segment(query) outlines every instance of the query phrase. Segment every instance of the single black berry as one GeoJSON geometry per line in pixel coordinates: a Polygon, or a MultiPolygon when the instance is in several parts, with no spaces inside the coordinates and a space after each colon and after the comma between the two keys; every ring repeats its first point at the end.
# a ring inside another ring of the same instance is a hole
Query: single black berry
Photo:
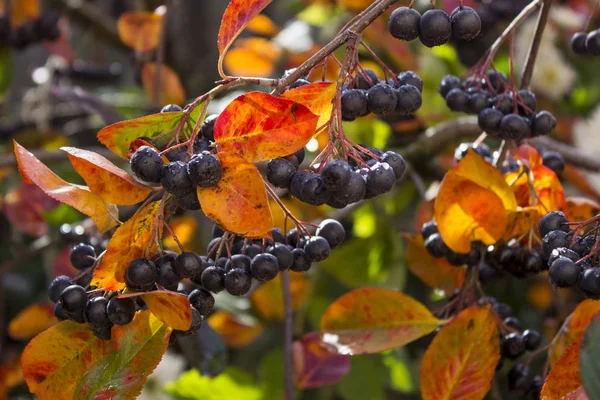
{"type": "Polygon", "coordinates": [[[510,359],[515,359],[525,353],[525,344],[521,335],[517,333],[510,333],[501,340],[501,351],[503,356],[510,359]]]}
{"type": "Polygon", "coordinates": [[[200,280],[202,274],[204,270],[203,261],[201,257],[197,253],[189,251],[185,251],[180,254],[175,258],[174,267],[177,274],[183,278],[189,278],[195,280],[200,280]]]}
{"type": "Polygon", "coordinates": [[[301,190],[300,197],[299,197],[302,201],[315,206],[325,204],[330,197],[332,193],[325,187],[324,181],[321,175],[317,174],[310,174],[307,179],[303,182],[301,190]]]}
{"type": "Polygon", "coordinates": [[[452,111],[463,112],[469,112],[469,95],[460,88],[456,88],[449,91],[447,95],[445,96],[446,104],[452,111]]]}
{"type": "Polygon", "coordinates": [[[72,247],[70,254],[70,261],[73,266],[74,267],[79,270],[83,270],[93,266],[96,256],[95,251],[93,247],[84,243],[80,243],[72,247]]]}
{"type": "Polygon", "coordinates": [[[417,88],[421,92],[423,91],[424,87],[423,81],[421,79],[418,74],[413,71],[405,71],[400,73],[399,73],[397,77],[398,81],[398,87],[406,85],[411,85],[417,88]]]}
{"type": "Polygon", "coordinates": [[[201,315],[206,316],[213,310],[215,302],[214,298],[207,290],[203,289],[195,289],[187,296],[191,306],[197,310],[201,315]]]}
{"type": "Polygon", "coordinates": [[[500,132],[500,128],[501,122],[504,118],[504,114],[500,110],[493,108],[485,108],[479,113],[478,118],[478,123],[481,129],[490,134],[496,134],[500,132]]]}
{"type": "Polygon", "coordinates": [[[557,174],[563,174],[565,166],[565,161],[561,154],[553,151],[544,152],[542,157],[543,165],[555,172],[557,174]]]}
{"type": "Polygon", "coordinates": [[[312,264],[310,260],[306,254],[305,250],[301,248],[294,248],[292,251],[293,257],[293,261],[292,265],[290,269],[296,272],[305,272],[309,270],[312,264]]]}
{"type": "Polygon", "coordinates": [[[387,163],[393,169],[396,180],[401,179],[406,171],[406,162],[402,156],[392,151],[387,151],[382,158],[382,162],[387,163]]]}
{"type": "Polygon", "coordinates": [[[187,164],[187,174],[192,183],[195,185],[203,187],[210,187],[216,185],[222,177],[223,170],[219,159],[214,155],[206,151],[200,153],[193,156],[187,164]]]}
{"type": "Polygon", "coordinates": [[[107,312],[109,321],[117,325],[125,325],[131,322],[135,316],[136,306],[136,302],[134,298],[120,298],[116,297],[111,299],[108,303],[107,308],[107,312]]]}
{"type": "Polygon", "coordinates": [[[234,268],[227,272],[224,279],[224,284],[225,288],[229,294],[236,296],[240,296],[246,294],[250,290],[251,286],[252,278],[249,271],[245,269],[238,268],[234,268]]]}
{"type": "Polygon", "coordinates": [[[540,345],[542,340],[540,333],[534,330],[525,330],[522,335],[523,340],[525,344],[526,349],[529,351],[533,351],[537,349],[540,345]]]}
{"type": "Polygon", "coordinates": [[[321,173],[323,184],[327,190],[334,192],[344,188],[348,183],[351,177],[352,171],[351,167],[345,161],[339,160],[328,161],[321,173]]]}
{"type": "Polygon", "coordinates": [[[447,75],[442,78],[438,91],[441,95],[445,98],[448,93],[453,89],[462,87],[462,83],[460,78],[456,76],[452,75],[447,75]]]}
{"type": "Polygon", "coordinates": [[[276,257],[278,262],[279,270],[282,271],[288,269],[292,266],[293,261],[294,261],[291,247],[285,244],[281,243],[276,243],[268,249],[268,253],[276,257]]]}
{"type": "Polygon", "coordinates": [[[542,256],[544,260],[549,260],[550,257],[553,250],[560,247],[569,247],[570,243],[570,239],[567,237],[567,233],[561,230],[553,230],[544,235],[542,242],[542,247],[541,245],[542,256]]]}
{"type": "Polygon", "coordinates": [[[195,188],[185,193],[178,193],[175,197],[178,206],[185,210],[192,211],[201,210],[201,204],[200,204],[197,192],[195,188]]]}
{"type": "Polygon", "coordinates": [[[246,269],[246,270],[250,271],[251,258],[245,255],[240,254],[236,254],[229,258],[226,263],[225,266],[226,271],[236,268],[246,269]]]}
{"type": "Polygon", "coordinates": [[[82,287],[78,285],[70,285],[63,290],[60,295],[59,300],[63,309],[68,313],[73,313],[78,312],[83,310],[87,302],[87,294],[86,290],[82,287]]]}
{"type": "Polygon", "coordinates": [[[313,175],[307,171],[299,171],[293,175],[289,186],[289,190],[292,195],[300,200],[304,201],[302,194],[302,189],[303,191],[304,183],[313,175]]]}
{"type": "Polygon", "coordinates": [[[473,113],[478,115],[483,109],[487,108],[489,103],[487,94],[480,91],[476,91],[469,95],[467,107],[469,112],[473,113]]]}
{"type": "Polygon", "coordinates": [[[402,40],[411,41],[419,37],[421,14],[415,9],[407,7],[400,7],[393,11],[388,22],[388,30],[393,37],[402,40]]]}
{"type": "Polygon", "coordinates": [[[588,298],[595,299],[600,299],[600,268],[595,267],[593,268],[589,268],[584,271],[579,282],[579,288],[588,298]]]}
{"type": "Polygon", "coordinates": [[[390,190],[393,186],[396,180],[396,177],[394,171],[388,163],[384,162],[378,162],[369,169],[366,186],[367,190],[366,196],[373,197],[384,193],[390,190]]]}
{"type": "Polygon", "coordinates": [[[576,54],[585,55],[587,54],[586,42],[587,38],[587,33],[583,32],[579,32],[574,34],[571,40],[571,47],[572,49],[576,54]]]}
{"type": "Polygon", "coordinates": [[[214,293],[217,293],[221,291],[225,288],[224,285],[225,270],[223,267],[215,266],[210,266],[203,271],[201,275],[201,284],[205,289],[214,293]]]}
{"type": "Polygon", "coordinates": [[[176,331],[178,335],[185,337],[194,335],[198,332],[201,327],[204,320],[204,317],[196,308],[192,307],[192,320],[190,326],[190,328],[184,331],[178,330],[176,331]]]}
{"type": "Polygon", "coordinates": [[[450,254],[450,250],[445,244],[440,234],[438,233],[432,233],[425,241],[425,247],[429,254],[434,257],[437,258],[445,257],[446,255],[450,254]]]}
{"type": "Polygon", "coordinates": [[[365,195],[366,191],[366,180],[363,176],[356,172],[352,172],[352,173],[348,182],[347,185],[337,192],[334,193],[330,199],[330,201],[333,199],[337,199],[343,205],[342,208],[350,204],[355,203],[363,199],[365,195]]]}
{"type": "Polygon", "coordinates": [[[368,114],[368,110],[367,99],[366,91],[361,89],[351,89],[343,92],[341,98],[341,106],[342,116],[344,120],[352,120],[358,117],[368,114]]]}
{"type": "Polygon", "coordinates": [[[407,116],[410,115],[414,115],[419,108],[421,107],[422,103],[422,97],[421,93],[418,88],[412,85],[409,84],[401,86],[397,90],[397,103],[395,111],[401,115],[407,116]]]}
{"type": "Polygon", "coordinates": [[[217,114],[213,114],[206,117],[200,129],[200,132],[201,136],[210,141],[214,141],[214,129],[215,123],[218,117],[218,115],[217,114]]]}
{"type": "Polygon", "coordinates": [[[69,286],[73,285],[72,279],[65,275],[61,275],[53,279],[48,288],[47,292],[49,297],[51,301],[55,303],[59,301],[61,293],[69,286]]]}
{"type": "Polygon", "coordinates": [[[455,38],[468,41],[472,40],[480,34],[481,30],[481,20],[477,12],[470,7],[458,7],[451,13],[452,33],[455,38]]]}
{"type": "Polygon", "coordinates": [[[566,233],[568,233],[570,230],[567,219],[563,212],[559,211],[553,211],[544,215],[540,220],[538,227],[539,232],[541,237],[545,237],[550,231],[556,230],[560,230],[566,233]]]}
{"type": "Polygon", "coordinates": [[[370,88],[367,92],[367,106],[369,111],[376,114],[385,114],[394,110],[397,103],[397,93],[395,89],[386,83],[380,83],[370,88]]]}
{"type": "Polygon", "coordinates": [[[178,105],[173,104],[169,104],[162,107],[162,108],[160,112],[162,113],[169,112],[180,112],[184,110],[178,105]]]}
{"type": "Polygon", "coordinates": [[[134,174],[142,181],[152,183],[160,183],[162,175],[162,169],[164,164],[162,158],[156,150],[147,146],[141,146],[136,151],[131,158],[130,161],[131,168],[134,174]]]}
{"type": "Polygon", "coordinates": [[[325,238],[329,244],[330,248],[333,249],[340,245],[344,241],[346,233],[344,228],[341,223],[336,220],[332,219],[326,219],[321,222],[316,232],[316,235],[325,238]]]}
{"type": "Polygon", "coordinates": [[[107,306],[109,301],[105,298],[101,296],[92,298],[88,301],[85,307],[84,314],[85,319],[88,324],[93,327],[109,327],[113,325],[111,321],[108,319],[107,306]]]}
{"type": "Polygon", "coordinates": [[[252,277],[262,282],[268,281],[274,279],[277,275],[279,271],[279,266],[277,258],[271,254],[267,253],[261,253],[256,256],[252,259],[251,266],[251,273],[252,277]]]}
{"type": "Polygon", "coordinates": [[[363,70],[364,74],[362,73],[357,74],[354,79],[354,87],[360,89],[367,90],[373,86],[378,84],[380,81],[378,75],[372,70],[367,68],[363,70]]]}
{"type": "Polygon", "coordinates": [[[423,14],[420,21],[420,33],[423,43],[429,47],[429,45],[438,46],[447,43],[452,35],[452,25],[449,17],[447,13],[440,9],[430,9],[423,14]]]}
{"type": "Polygon", "coordinates": [[[502,119],[500,125],[500,130],[504,136],[508,139],[516,140],[526,138],[531,135],[531,127],[528,121],[524,118],[516,114],[506,114],[502,119]]]}
{"type": "Polygon", "coordinates": [[[283,158],[277,158],[272,160],[267,164],[267,168],[266,177],[269,182],[277,187],[282,188],[289,188],[292,177],[297,170],[298,169],[287,160],[283,158]]]}
{"type": "Polygon", "coordinates": [[[586,49],[588,54],[591,55],[596,56],[600,55],[600,30],[596,30],[591,32],[587,35],[586,42],[586,49]]]}
{"type": "Polygon", "coordinates": [[[421,229],[421,234],[424,240],[427,240],[430,236],[439,232],[437,225],[434,221],[429,221],[425,223],[424,223],[421,229]]]}
{"type": "Polygon", "coordinates": [[[137,291],[149,291],[154,283],[155,283],[158,276],[158,270],[156,266],[152,261],[141,258],[137,258],[130,262],[125,272],[125,282],[128,288],[137,291]]]}
{"type": "Polygon", "coordinates": [[[164,166],[162,170],[161,185],[168,192],[174,194],[182,194],[190,192],[192,189],[192,182],[189,178],[186,169],[186,164],[181,161],[175,161],[164,166]]]}
{"type": "Polygon", "coordinates": [[[282,231],[278,228],[272,228],[271,231],[271,235],[273,239],[273,242],[278,243],[285,243],[285,237],[282,231]]]}
{"type": "Polygon", "coordinates": [[[326,239],[322,237],[317,236],[313,236],[305,244],[304,248],[307,258],[313,262],[319,262],[325,260],[329,256],[331,249],[326,239]]]}
{"type": "Polygon", "coordinates": [[[559,257],[551,263],[549,270],[550,278],[555,285],[562,288],[573,286],[577,283],[581,270],[581,266],[576,264],[575,262],[568,258],[564,257],[559,257]]]}
{"type": "Polygon", "coordinates": [[[537,135],[546,135],[550,133],[556,127],[557,123],[556,119],[550,112],[546,111],[541,111],[535,115],[532,121],[532,128],[533,132],[537,135]]]}
{"type": "Polygon", "coordinates": [[[176,290],[181,277],[178,273],[175,267],[175,255],[168,255],[160,258],[157,263],[158,273],[156,283],[168,290],[176,290]]]}
{"type": "Polygon", "coordinates": [[[519,97],[521,102],[524,107],[520,105],[519,107],[523,113],[532,113],[536,111],[537,105],[537,100],[536,95],[532,92],[528,90],[521,90],[517,93],[519,93],[519,97]]]}
{"type": "Polygon", "coordinates": [[[56,302],[54,309],[54,314],[56,318],[60,321],[68,320],[69,316],[62,306],[60,302],[56,302]]]}

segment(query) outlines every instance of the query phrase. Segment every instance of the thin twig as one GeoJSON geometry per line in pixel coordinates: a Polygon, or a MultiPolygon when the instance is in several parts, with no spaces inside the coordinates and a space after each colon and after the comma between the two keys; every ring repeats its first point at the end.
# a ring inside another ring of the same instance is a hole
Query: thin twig
{"type": "Polygon", "coordinates": [[[547,24],[549,14],[552,4],[552,0],[543,0],[542,7],[538,19],[535,32],[523,69],[521,83],[521,88],[527,88],[531,80],[537,56],[545,28],[547,24]]]}
{"type": "Polygon", "coordinates": [[[281,282],[283,295],[284,309],[284,370],[285,396],[286,400],[293,400],[295,391],[294,389],[293,374],[293,356],[292,351],[293,329],[293,310],[290,286],[289,270],[284,270],[281,274],[281,282]]]}

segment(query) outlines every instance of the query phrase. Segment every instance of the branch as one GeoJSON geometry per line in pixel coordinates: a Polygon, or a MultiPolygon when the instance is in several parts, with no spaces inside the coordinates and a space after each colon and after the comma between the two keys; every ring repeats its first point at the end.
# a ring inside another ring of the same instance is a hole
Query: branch
{"type": "Polygon", "coordinates": [[[600,157],[585,153],[580,150],[569,145],[555,140],[549,137],[542,136],[534,139],[534,142],[544,147],[549,150],[554,151],[562,155],[562,156],[567,163],[579,168],[594,172],[600,172],[600,157]]]}
{"type": "Polygon", "coordinates": [[[295,392],[293,378],[293,356],[292,351],[293,329],[293,309],[290,285],[289,270],[284,270],[281,274],[281,282],[283,294],[284,308],[284,372],[285,394],[286,400],[293,400],[295,392]]]}
{"type": "Polygon", "coordinates": [[[535,32],[523,69],[521,83],[521,88],[527,88],[531,80],[537,56],[545,28],[547,24],[549,14],[552,4],[552,0],[543,0],[542,7],[539,15],[535,32]]]}

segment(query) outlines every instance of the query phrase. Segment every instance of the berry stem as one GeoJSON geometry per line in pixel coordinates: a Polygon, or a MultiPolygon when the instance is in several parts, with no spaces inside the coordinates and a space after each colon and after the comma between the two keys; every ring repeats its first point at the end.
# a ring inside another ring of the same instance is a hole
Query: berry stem
{"type": "Polygon", "coordinates": [[[293,400],[295,392],[293,378],[293,356],[292,351],[293,329],[293,311],[289,273],[288,269],[281,272],[281,283],[283,295],[284,311],[284,374],[285,396],[286,400],[293,400]]]}
{"type": "Polygon", "coordinates": [[[392,69],[384,62],[381,59],[362,39],[359,42],[363,47],[387,73],[389,73],[392,78],[397,84],[398,80],[398,79],[396,75],[392,69]]]}
{"type": "Polygon", "coordinates": [[[541,10],[539,14],[535,32],[523,69],[521,83],[521,88],[527,88],[531,80],[537,56],[545,28],[547,24],[549,14],[552,4],[552,0],[543,0],[541,10]]]}
{"type": "Polygon", "coordinates": [[[271,197],[278,205],[284,213],[286,217],[289,217],[293,221],[297,228],[299,232],[303,230],[306,235],[311,235],[304,227],[302,222],[296,218],[290,210],[283,203],[277,194],[275,190],[271,187],[269,183],[265,181],[264,183],[268,193],[271,197]]]}
{"type": "Polygon", "coordinates": [[[585,25],[583,29],[585,31],[587,31],[592,20],[597,10],[600,3],[600,0],[598,0],[594,2],[594,5],[591,11],[590,10],[590,15],[589,15],[585,25]]]}
{"type": "Polygon", "coordinates": [[[184,247],[180,241],[167,222],[164,217],[165,216],[161,216],[160,218],[161,222],[162,220],[163,226],[169,233],[178,246],[182,253],[185,251],[184,247]]]}

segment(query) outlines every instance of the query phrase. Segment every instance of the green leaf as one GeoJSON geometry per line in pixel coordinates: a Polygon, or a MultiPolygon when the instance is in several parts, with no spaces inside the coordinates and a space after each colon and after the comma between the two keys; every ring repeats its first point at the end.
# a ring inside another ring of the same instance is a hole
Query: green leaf
{"type": "Polygon", "coordinates": [[[239,369],[228,367],[221,374],[214,378],[200,375],[196,369],[190,370],[181,375],[177,381],[167,385],[166,390],[171,395],[180,399],[193,400],[212,400],[233,399],[258,400],[263,398],[260,391],[249,374],[239,369]]]}
{"type": "Polygon", "coordinates": [[[580,352],[580,373],[585,391],[590,399],[596,399],[600,398],[600,381],[597,376],[600,376],[600,313],[596,314],[586,331],[580,352]]]}
{"type": "Polygon", "coordinates": [[[380,356],[375,355],[373,356],[353,356],[351,359],[351,365],[350,372],[340,380],[337,386],[337,393],[345,400],[362,400],[366,399],[373,400],[385,400],[384,378],[386,374],[385,368],[381,363],[380,356]]]}
{"type": "Polygon", "coordinates": [[[277,349],[268,353],[262,360],[259,369],[260,386],[263,394],[263,399],[284,399],[284,372],[281,366],[284,364],[282,349],[277,349]]]}
{"type": "Polygon", "coordinates": [[[407,362],[408,358],[404,348],[400,348],[383,355],[383,362],[389,371],[391,388],[404,393],[415,391],[415,386],[413,382],[413,376],[407,362]]]}

